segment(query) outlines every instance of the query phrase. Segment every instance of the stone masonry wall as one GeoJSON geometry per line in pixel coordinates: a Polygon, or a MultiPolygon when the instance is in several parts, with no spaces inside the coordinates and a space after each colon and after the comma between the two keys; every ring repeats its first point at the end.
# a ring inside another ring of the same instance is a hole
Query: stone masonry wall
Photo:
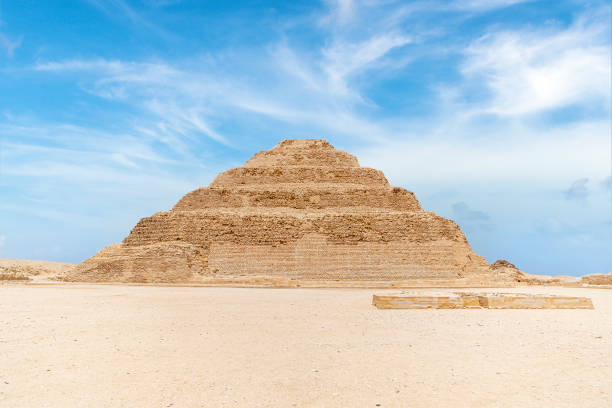
{"type": "Polygon", "coordinates": [[[68,276],[68,280],[156,282],[205,282],[211,279],[274,278],[327,281],[403,281],[412,279],[449,280],[492,275],[485,260],[473,252],[459,227],[452,221],[423,210],[413,192],[390,186],[382,171],[360,166],[355,156],[334,148],[325,140],[286,140],[270,150],[259,152],[242,167],[232,169],[218,175],[208,188],[199,188],[182,197],[171,211],[160,212],[139,221],[122,243],[104,249],[75,268],[68,276]]]}

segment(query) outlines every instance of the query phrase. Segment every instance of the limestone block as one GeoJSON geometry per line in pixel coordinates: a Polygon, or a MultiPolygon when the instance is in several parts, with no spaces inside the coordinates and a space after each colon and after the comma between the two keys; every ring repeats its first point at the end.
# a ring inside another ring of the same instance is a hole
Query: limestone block
{"type": "Polygon", "coordinates": [[[331,144],[324,140],[315,140],[285,140],[279,143],[274,149],[267,151],[261,151],[245,163],[244,167],[275,167],[298,166],[315,166],[338,167],[360,167],[356,157],[340,150],[335,149],[331,144]]]}
{"type": "Polygon", "coordinates": [[[311,167],[246,167],[234,168],[218,175],[210,186],[213,187],[227,187],[254,184],[272,184],[295,183],[299,182],[308,183],[349,183],[367,186],[389,186],[388,182],[383,173],[376,169],[360,167],[334,168],[313,166],[311,167]]]}
{"type": "MultiPolygon", "coordinates": [[[[423,294],[403,295],[399,296],[395,295],[373,295],[373,305],[380,309],[450,309],[467,308],[461,295],[453,293],[430,294],[423,294]]],[[[478,304],[478,300],[476,297],[476,307],[481,308],[478,304]]],[[[473,302],[469,302],[471,305],[473,302]]]]}
{"type": "Polygon", "coordinates": [[[480,303],[483,307],[491,309],[594,309],[591,299],[584,297],[554,296],[548,295],[539,295],[508,293],[503,294],[492,294],[485,296],[479,296],[480,303]]]}
{"type": "Polygon", "coordinates": [[[372,304],[379,309],[474,309],[478,308],[495,309],[594,309],[591,299],[584,297],[578,297],[543,295],[511,293],[500,293],[486,294],[457,292],[451,293],[405,293],[385,295],[373,295],[372,304]]]}
{"type": "Polygon", "coordinates": [[[580,279],[582,284],[591,285],[604,285],[608,286],[608,285],[612,286],[612,273],[608,274],[593,274],[584,276],[580,279]]]}

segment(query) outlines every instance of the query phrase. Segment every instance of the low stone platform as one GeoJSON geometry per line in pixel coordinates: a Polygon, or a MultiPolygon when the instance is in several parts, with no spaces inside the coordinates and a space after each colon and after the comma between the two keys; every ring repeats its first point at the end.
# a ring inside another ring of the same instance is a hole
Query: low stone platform
{"type": "Polygon", "coordinates": [[[476,293],[454,292],[437,292],[417,293],[403,292],[398,294],[384,295],[373,295],[373,305],[379,309],[501,309],[594,309],[591,298],[579,297],[510,293],[476,293]]]}

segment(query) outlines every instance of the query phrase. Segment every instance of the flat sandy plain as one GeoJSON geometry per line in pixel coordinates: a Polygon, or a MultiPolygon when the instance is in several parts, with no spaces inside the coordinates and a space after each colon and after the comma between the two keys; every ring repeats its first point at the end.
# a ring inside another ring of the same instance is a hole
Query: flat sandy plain
{"type": "Polygon", "coordinates": [[[612,290],[550,287],[502,289],[508,291],[591,296],[596,310],[378,310],[371,306],[372,294],[389,291],[366,289],[271,289],[133,286],[77,284],[29,285],[11,283],[0,285],[0,407],[455,407],[612,407],[612,290]]]}

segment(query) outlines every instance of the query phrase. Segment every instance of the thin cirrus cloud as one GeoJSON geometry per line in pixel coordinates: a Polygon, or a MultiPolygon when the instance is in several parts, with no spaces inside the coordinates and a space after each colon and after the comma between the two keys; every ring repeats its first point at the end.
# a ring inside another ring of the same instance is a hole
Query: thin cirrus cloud
{"type": "Polygon", "coordinates": [[[16,49],[22,44],[22,37],[17,38],[12,40],[7,36],[0,31],[0,47],[4,48],[7,57],[12,58],[16,49]]]}
{"type": "Polygon", "coordinates": [[[589,193],[588,185],[589,179],[587,178],[582,178],[574,181],[568,189],[564,191],[564,195],[567,200],[584,200],[588,197],[589,193]]]}
{"type": "Polygon", "coordinates": [[[228,139],[208,123],[211,117],[226,109],[248,111],[291,123],[317,123],[331,131],[354,132],[355,136],[376,139],[381,132],[374,123],[366,123],[350,108],[354,104],[363,104],[363,99],[359,91],[349,85],[352,78],[367,71],[390,51],[409,42],[408,38],[394,34],[376,36],[370,39],[349,44],[337,42],[320,50],[320,58],[314,63],[309,63],[307,58],[284,44],[266,49],[270,63],[258,66],[250,64],[249,69],[258,71],[264,80],[255,82],[239,78],[244,76],[227,74],[224,67],[204,61],[195,69],[175,66],[162,62],[144,63],[101,60],[75,60],[40,62],[35,65],[34,70],[58,74],[76,72],[84,73],[89,78],[81,86],[86,91],[108,99],[135,100],[168,126],[176,128],[185,123],[219,142],[229,144],[228,139]]]}
{"type": "MultiPolygon", "coordinates": [[[[138,27],[165,39],[175,39],[175,36],[170,32],[153,23],[127,1],[125,0],[81,0],[94,7],[113,20],[122,22],[125,24],[138,27]]],[[[152,7],[161,7],[169,5],[177,2],[163,1],[146,1],[145,3],[152,7]]]]}
{"type": "Polygon", "coordinates": [[[601,186],[603,189],[607,191],[611,191],[612,189],[612,176],[608,176],[603,180],[601,182],[601,186]]]}
{"type": "Polygon", "coordinates": [[[452,205],[453,211],[457,218],[468,221],[473,222],[486,222],[490,219],[489,215],[484,212],[479,210],[475,210],[469,207],[467,203],[463,202],[457,202],[452,205]]]}
{"type": "Polygon", "coordinates": [[[348,43],[342,42],[334,44],[327,48],[323,49],[322,53],[324,57],[324,71],[326,75],[328,84],[336,93],[345,94],[349,92],[349,87],[347,84],[347,80],[350,75],[360,73],[367,70],[368,66],[379,60],[393,49],[404,46],[412,41],[410,37],[400,34],[380,35],[359,43],[348,43]]]}
{"type": "Polygon", "coordinates": [[[461,10],[480,10],[480,11],[511,6],[517,4],[528,2],[533,0],[461,0],[452,2],[451,7],[461,10]]]}

